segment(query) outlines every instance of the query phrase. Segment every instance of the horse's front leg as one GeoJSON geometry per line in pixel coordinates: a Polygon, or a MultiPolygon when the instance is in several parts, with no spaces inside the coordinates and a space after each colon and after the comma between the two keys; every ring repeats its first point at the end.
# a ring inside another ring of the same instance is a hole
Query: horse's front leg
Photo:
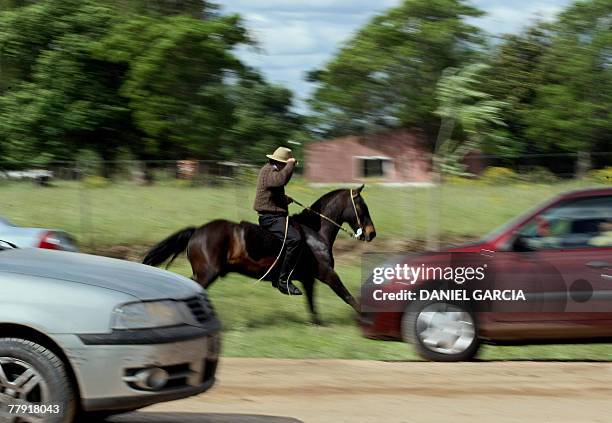
{"type": "Polygon", "coordinates": [[[302,282],[308,303],[309,308],[311,315],[311,322],[316,325],[324,325],[318,313],[314,300],[314,286],[315,282],[314,278],[305,278],[302,282]]]}
{"type": "Polygon", "coordinates": [[[343,300],[348,304],[358,313],[360,312],[358,303],[355,299],[347,289],[342,282],[340,278],[333,268],[326,268],[321,274],[318,279],[330,286],[335,293],[339,297],[343,300]]]}

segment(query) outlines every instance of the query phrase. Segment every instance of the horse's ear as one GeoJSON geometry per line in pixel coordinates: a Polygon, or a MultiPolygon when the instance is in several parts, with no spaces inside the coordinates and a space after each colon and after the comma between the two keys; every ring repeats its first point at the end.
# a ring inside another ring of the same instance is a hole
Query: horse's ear
{"type": "Polygon", "coordinates": [[[359,195],[364,188],[365,185],[363,183],[361,186],[355,189],[353,189],[353,196],[356,197],[359,195]]]}

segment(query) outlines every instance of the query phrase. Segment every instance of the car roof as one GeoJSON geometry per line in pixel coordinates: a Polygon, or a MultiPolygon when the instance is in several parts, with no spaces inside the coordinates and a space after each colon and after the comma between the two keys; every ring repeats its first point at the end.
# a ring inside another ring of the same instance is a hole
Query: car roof
{"type": "Polygon", "coordinates": [[[612,195],[612,187],[608,188],[602,188],[580,189],[571,191],[558,195],[557,199],[568,199],[585,197],[596,196],[601,196],[612,195]]]}

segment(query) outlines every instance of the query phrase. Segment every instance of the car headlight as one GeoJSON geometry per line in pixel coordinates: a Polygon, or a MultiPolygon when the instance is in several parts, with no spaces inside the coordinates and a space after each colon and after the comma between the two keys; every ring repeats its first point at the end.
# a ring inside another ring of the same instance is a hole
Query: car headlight
{"type": "Polygon", "coordinates": [[[141,302],[125,304],[115,308],[113,312],[112,329],[139,329],[172,326],[184,324],[186,319],[178,304],[173,301],[156,301],[152,302],[141,302]]]}

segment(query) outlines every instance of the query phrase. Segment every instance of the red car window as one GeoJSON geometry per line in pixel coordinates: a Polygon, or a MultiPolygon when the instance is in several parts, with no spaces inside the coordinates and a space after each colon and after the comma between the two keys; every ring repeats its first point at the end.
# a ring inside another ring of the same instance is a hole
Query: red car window
{"type": "Polygon", "coordinates": [[[612,247],[612,196],[601,196],[569,200],[550,208],[527,223],[520,231],[520,235],[524,242],[533,250],[596,247],[612,247]]]}

